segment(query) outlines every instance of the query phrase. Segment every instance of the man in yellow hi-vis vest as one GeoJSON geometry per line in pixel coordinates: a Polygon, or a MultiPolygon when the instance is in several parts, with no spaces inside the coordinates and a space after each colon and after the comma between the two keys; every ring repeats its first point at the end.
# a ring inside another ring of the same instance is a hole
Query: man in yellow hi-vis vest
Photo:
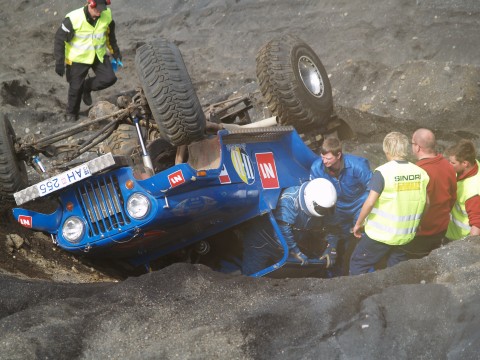
{"type": "Polygon", "coordinates": [[[384,256],[388,257],[387,266],[391,266],[408,259],[401,246],[408,243],[414,238],[423,213],[428,204],[427,187],[429,180],[429,176],[422,168],[405,160],[409,146],[408,136],[397,132],[391,132],[384,137],[383,148],[388,162],[375,170],[369,185],[369,194],[361,210],[353,229],[354,235],[361,239],[352,254],[350,262],[350,275],[356,275],[373,271],[374,267],[384,256]],[[364,226],[364,233],[360,232],[364,226]]]}
{"type": "Polygon", "coordinates": [[[63,77],[66,64],[66,77],[69,84],[66,121],[74,121],[78,119],[82,97],[84,102],[88,106],[92,104],[91,91],[96,91],[104,89],[114,84],[117,80],[109,58],[108,53],[121,63],[121,54],[117,44],[115,33],[115,24],[112,18],[111,10],[106,7],[110,4],[110,0],[88,0],[87,4],[81,8],[68,13],[56,33],[54,45],[54,52],[56,63],[55,70],[58,75],[63,77]],[[95,76],[86,78],[90,69],[94,70],[95,76]]]}
{"type": "Polygon", "coordinates": [[[447,149],[446,154],[449,160],[457,174],[457,199],[454,206],[451,211],[451,216],[446,235],[448,241],[458,240],[470,235],[480,235],[480,173],[479,171],[480,163],[476,158],[476,150],[472,141],[463,139],[453,146],[447,149]]]}

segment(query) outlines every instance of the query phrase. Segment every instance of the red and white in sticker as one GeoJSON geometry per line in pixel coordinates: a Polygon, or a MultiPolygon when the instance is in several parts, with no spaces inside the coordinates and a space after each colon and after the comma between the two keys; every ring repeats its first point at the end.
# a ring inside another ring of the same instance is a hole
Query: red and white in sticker
{"type": "Polygon", "coordinates": [[[222,168],[222,169],[219,175],[219,180],[221,184],[230,184],[231,182],[231,180],[227,170],[224,164],[222,168]]]}
{"type": "Polygon", "coordinates": [[[175,187],[184,183],[185,183],[185,180],[183,174],[181,170],[179,170],[175,172],[169,175],[168,174],[168,179],[171,186],[171,187],[175,187]]]}
{"type": "Polygon", "coordinates": [[[277,171],[274,158],[273,153],[270,152],[266,153],[259,153],[255,154],[260,177],[261,179],[262,187],[265,189],[274,189],[279,188],[279,182],[277,174],[277,171]]]}
{"type": "Polygon", "coordinates": [[[23,226],[27,228],[32,228],[32,218],[31,216],[21,215],[18,218],[18,222],[23,226]]]}

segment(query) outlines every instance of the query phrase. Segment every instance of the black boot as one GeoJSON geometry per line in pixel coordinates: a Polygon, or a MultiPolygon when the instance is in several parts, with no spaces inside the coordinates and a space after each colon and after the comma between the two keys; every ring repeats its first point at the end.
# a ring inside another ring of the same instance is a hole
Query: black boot
{"type": "Polygon", "coordinates": [[[67,113],[64,118],[66,122],[74,122],[78,120],[79,116],[78,114],[68,113],[67,113]]]}
{"type": "Polygon", "coordinates": [[[91,91],[86,87],[88,86],[84,86],[83,94],[82,98],[85,105],[89,106],[92,105],[93,101],[92,103],[91,91]]]}

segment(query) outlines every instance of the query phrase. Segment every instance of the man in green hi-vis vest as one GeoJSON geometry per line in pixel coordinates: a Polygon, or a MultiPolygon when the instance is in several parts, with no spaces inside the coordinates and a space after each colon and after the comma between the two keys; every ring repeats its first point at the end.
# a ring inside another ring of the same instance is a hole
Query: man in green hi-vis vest
{"type": "Polygon", "coordinates": [[[479,171],[480,163],[476,158],[476,150],[474,144],[471,140],[462,139],[455,145],[449,147],[446,151],[449,161],[457,174],[457,200],[451,211],[451,217],[446,234],[447,242],[450,241],[462,239],[470,235],[480,235],[480,173],[479,171]]]}
{"type": "Polygon", "coordinates": [[[427,188],[429,177],[425,170],[406,160],[409,147],[408,136],[397,132],[391,132],[385,136],[383,143],[383,149],[388,162],[376,169],[368,186],[370,192],[361,210],[353,230],[355,236],[361,239],[352,254],[350,262],[350,275],[356,275],[372,271],[375,265],[386,255],[388,267],[408,259],[402,247],[414,238],[424,211],[429,202],[427,194],[427,188]],[[364,226],[364,233],[360,232],[364,226]]]}
{"type": "Polygon", "coordinates": [[[54,45],[54,52],[56,64],[55,70],[58,75],[63,77],[66,67],[66,78],[69,84],[66,121],[74,121],[78,119],[82,97],[84,102],[88,106],[92,104],[91,91],[96,91],[104,89],[114,84],[117,80],[109,58],[109,52],[118,62],[122,59],[115,35],[115,24],[112,18],[111,10],[106,6],[110,4],[110,0],[88,0],[87,4],[83,7],[68,13],[56,33],[54,45]],[[90,69],[94,72],[96,76],[86,78],[90,69]]]}

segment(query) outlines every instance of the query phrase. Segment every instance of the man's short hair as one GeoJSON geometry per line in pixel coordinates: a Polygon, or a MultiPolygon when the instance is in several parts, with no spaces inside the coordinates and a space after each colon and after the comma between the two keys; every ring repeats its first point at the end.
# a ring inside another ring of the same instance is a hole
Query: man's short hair
{"type": "Polygon", "coordinates": [[[408,153],[409,141],[407,136],[401,133],[397,132],[389,132],[385,137],[383,141],[383,151],[387,154],[396,159],[405,159],[408,153]]]}
{"type": "Polygon", "coordinates": [[[332,155],[336,156],[342,152],[342,145],[339,139],[335,137],[327,137],[323,142],[322,146],[321,147],[320,152],[323,156],[329,153],[332,153],[332,155]]]}
{"type": "Polygon", "coordinates": [[[446,151],[446,156],[454,156],[458,162],[468,161],[471,165],[475,164],[476,160],[476,151],[474,143],[470,140],[465,139],[461,139],[458,143],[449,147],[446,151]]]}
{"type": "Polygon", "coordinates": [[[431,154],[437,154],[436,146],[437,148],[436,140],[434,132],[431,129],[424,127],[417,129],[414,133],[412,137],[412,141],[414,141],[422,148],[424,152],[431,154]]]}

